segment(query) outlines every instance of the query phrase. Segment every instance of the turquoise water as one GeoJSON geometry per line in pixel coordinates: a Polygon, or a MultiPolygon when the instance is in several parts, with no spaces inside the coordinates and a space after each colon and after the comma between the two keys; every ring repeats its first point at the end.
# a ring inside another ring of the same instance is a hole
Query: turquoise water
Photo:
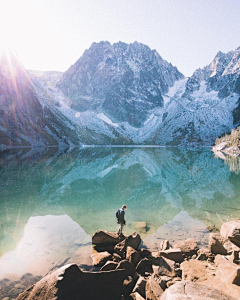
{"type": "Polygon", "coordinates": [[[84,268],[91,264],[91,236],[95,230],[102,229],[110,231],[118,231],[115,215],[116,210],[125,203],[128,207],[126,214],[127,225],[124,232],[128,234],[138,230],[143,240],[143,245],[156,249],[160,239],[169,239],[170,243],[189,237],[197,238],[200,247],[207,245],[209,231],[215,228],[219,229],[222,223],[240,217],[240,175],[230,171],[229,166],[220,159],[216,159],[210,150],[193,150],[177,148],[111,148],[90,147],[86,148],[61,151],[53,148],[40,150],[19,149],[0,152],[0,280],[6,278],[16,280],[25,274],[31,274],[35,276],[43,276],[51,269],[74,260],[84,268]],[[146,229],[136,229],[136,222],[146,222],[146,229]]]}

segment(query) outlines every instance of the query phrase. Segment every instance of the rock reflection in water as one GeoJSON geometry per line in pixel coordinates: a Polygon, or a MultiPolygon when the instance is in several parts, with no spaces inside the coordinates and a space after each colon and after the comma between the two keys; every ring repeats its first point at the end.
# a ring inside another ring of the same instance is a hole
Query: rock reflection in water
{"type": "Polygon", "coordinates": [[[46,216],[39,216],[31,217],[25,227],[22,239],[18,242],[16,249],[8,252],[1,256],[0,261],[0,279],[6,278],[15,279],[20,277],[25,274],[29,273],[35,276],[42,276],[44,275],[55,266],[61,265],[64,261],[66,263],[71,259],[77,255],[82,264],[86,263],[90,264],[91,246],[91,237],[85,233],[83,229],[67,215],[55,216],[48,215],[46,216]],[[87,248],[89,254],[85,256],[87,248]],[[82,256],[79,250],[82,249],[82,256]],[[89,246],[84,248],[83,246],[89,246]]]}

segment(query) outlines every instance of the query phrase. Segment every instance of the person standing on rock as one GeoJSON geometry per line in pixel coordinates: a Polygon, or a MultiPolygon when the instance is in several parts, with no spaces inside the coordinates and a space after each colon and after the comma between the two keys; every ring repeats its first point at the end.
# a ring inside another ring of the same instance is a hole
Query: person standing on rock
{"type": "Polygon", "coordinates": [[[127,208],[127,206],[125,205],[123,205],[122,208],[118,209],[117,214],[116,212],[117,222],[120,226],[119,225],[118,235],[122,235],[122,231],[125,224],[126,226],[125,215],[125,211],[127,208]]]}

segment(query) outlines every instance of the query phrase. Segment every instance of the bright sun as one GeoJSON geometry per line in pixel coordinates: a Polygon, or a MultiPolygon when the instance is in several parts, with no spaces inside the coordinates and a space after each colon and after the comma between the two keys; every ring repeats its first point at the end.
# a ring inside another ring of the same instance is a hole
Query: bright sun
{"type": "Polygon", "coordinates": [[[30,65],[40,69],[48,69],[48,66],[51,62],[49,56],[49,50],[56,39],[57,34],[54,32],[54,28],[51,20],[52,16],[47,14],[46,6],[39,0],[1,0],[0,15],[0,50],[10,48],[16,51],[27,69],[30,65]]]}

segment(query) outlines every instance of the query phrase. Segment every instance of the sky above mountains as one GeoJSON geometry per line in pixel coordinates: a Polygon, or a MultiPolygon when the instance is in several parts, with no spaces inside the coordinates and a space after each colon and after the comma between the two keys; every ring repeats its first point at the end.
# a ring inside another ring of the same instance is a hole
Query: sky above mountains
{"type": "Polygon", "coordinates": [[[0,48],[9,46],[15,48],[26,69],[66,71],[83,54],[84,50],[89,48],[93,42],[108,41],[112,43],[120,41],[130,43],[136,41],[146,44],[152,49],[156,49],[163,58],[174,65],[186,76],[190,76],[197,68],[201,68],[210,63],[218,51],[227,52],[240,46],[240,1],[236,0],[147,0],[61,0],[1,0],[0,21],[0,48]]]}

